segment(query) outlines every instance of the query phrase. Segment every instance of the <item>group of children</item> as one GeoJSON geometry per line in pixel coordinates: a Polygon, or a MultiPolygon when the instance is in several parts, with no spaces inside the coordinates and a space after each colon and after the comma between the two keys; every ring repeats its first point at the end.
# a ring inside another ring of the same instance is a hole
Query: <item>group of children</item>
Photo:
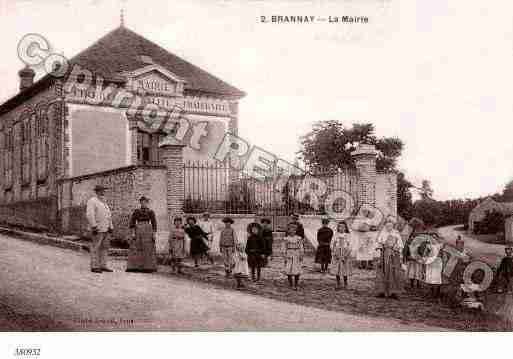
{"type": "MultiPolygon", "coordinates": [[[[251,279],[256,282],[260,281],[262,268],[266,266],[272,255],[273,236],[269,218],[263,218],[260,223],[252,222],[247,227],[246,241],[238,237],[237,233],[232,226],[234,222],[232,218],[226,216],[223,220],[224,226],[219,235],[219,249],[227,278],[233,276],[236,280],[237,288],[244,288],[243,280],[251,275],[251,279]]],[[[354,239],[351,235],[348,224],[344,221],[338,221],[335,234],[329,226],[329,219],[322,219],[322,226],[317,233],[318,245],[315,261],[321,264],[321,272],[326,273],[331,262],[331,272],[336,278],[336,290],[347,288],[349,276],[353,273],[354,257],[354,239]]],[[[191,247],[190,252],[197,266],[202,255],[213,262],[209,249],[208,234],[196,222],[195,217],[188,217],[186,225],[182,226],[182,219],[178,216],[174,221],[169,237],[169,250],[171,266],[175,272],[181,273],[181,262],[186,256],[185,232],[191,239],[191,247]]],[[[302,270],[305,247],[305,238],[304,229],[297,216],[293,214],[291,222],[287,225],[287,232],[282,242],[282,250],[284,262],[283,272],[286,276],[290,287],[297,291],[302,270]]]]}
{"type": "MultiPolygon", "coordinates": [[[[321,273],[327,273],[330,263],[331,267],[330,273],[336,277],[336,290],[340,290],[342,286],[341,279],[343,279],[343,289],[348,287],[348,277],[352,275],[355,260],[365,262],[367,270],[373,267],[367,265],[371,260],[376,262],[376,272],[375,287],[379,297],[387,297],[398,299],[397,294],[400,290],[401,282],[400,277],[403,243],[398,231],[394,227],[394,221],[387,218],[383,230],[375,234],[374,239],[367,235],[358,235],[354,233],[350,233],[348,223],[344,221],[337,222],[336,233],[329,226],[329,219],[322,219],[322,226],[317,233],[317,239],[318,245],[315,258],[315,262],[321,265],[321,273]],[[358,255],[363,251],[370,253],[363,257],[358,255]],[[367,242],[371,240],[371,245],[367,242]]],[[[363,229],[360,222],[359,231],[368,232],[367,228],[363,229]]]]}
{"type": "MultiPolygon", "coordinates": [[[[243,280],[251,275],[252,280],[256,282],[260,281],[262,268],[266,266],[272,254],[273,238],[270,219],[264,218],[259,223],[253,222],[247,226],[247,236],[246,241],[238,238],[237,233],[232,226],[234,222],[232,218],[226,217],[222,220],[224,227],[219,234],[219,251],[223,261],[226,277],[235,277],[237,284],[237,288],[244,288],[243,280]]],[[[185,237],[185,233],[191,238],[190,253],[195,262],[195,267],[199,267],[199,260],[205,256],[213,265],[214,261],[211,251],[213,232],[206,232],[196,221],[195,217],[189,216],[184,227],[181,216],[174,218],[172,227],[169,236],[169,262],[174,272],[181,273],[182,261],[187,256],[185,237]]]]}
{"type": "Polygon", "coordinates": [[[348,277],[352,274],[353,262],[352,250],[353,246],[348,226],[344,220],[337,223],[336,234],[329,226],[329,219],[322,219],[322,226],[317,233],[317,239],[318,245],[315,257],[315,262],[321,265],[321,273],[328,273],[329,264],[332,263],[331,272],[336,278],[336,290],[341,289],[341,279],[343,278],[345,289],[348,284],[348,277]]]}
{"type": "Polygon", "coordinates": [[[272,253],[272,247],[273,239],[270,220],[266,218],[262,219],[260,224],[256,222],[250,223],[247,227],[247,238],[245,242],[237,237],[236,231],[232,227],[233,221],[230,217],[226,217],[222,220],[225,226],[221,231],[219,241],[220,250],[223,260],[226,277],[230,277],[233,273],[237,283],[237,288],[244,288],[243,280],[249,277],[249,271],[251,271],[251,279],[256,282],[260,281],[261,275],[261,269],[266,266],[272,253]]]}
{"type": "MultiPolygon", "coordinates": [[[[421,248],[414,248],[415,253],[411,253],[411,241],[418,233],[429,233],[424,224],[414,220],[409,222],[412,232],[404,240],[404,246],[394,223],[387,223],[382,234],[376,239],[378,254],[376,284],[381,296],[396,298],[399,281],[399,270],[406,269],[406,276],[410,281],[410,288],[420,287],[421,282],[428,284],[431,288],[433,296],[439,298],[442,282],[443,260],[442,242],[435,239],[421,248]],[[427,264],[418,259],[426,251],[435,251],[439,255],[427,264]],[[388,242],[396,237],[400,238],[390,247],[388,242]]],[[[232,218],[226,216],[222,221],[224,225],[219,234],[218,251],[222,258],[226,276],[235,278],[238,289],[244,287],[244,279],[249,278],[256,282],[260,281],[262,268],[266,267],[272,255],[273,237],[270,219],[266,218],[261,219],[260,223],[254,222],[248,224],[246,238],[238,238],[237,233],[232,226],[234,222],[232,218]]],[[[314,261],[320,264],[322,273],[327,273],[331,263],[330,273],[336,277],[336,290],[348,287],[348,279],[352,273],[358,245],[358,238],[350,234],[349,227],[345,221],[338,221],[335,233],[329,226],[329,219],[322,219],[322,226],[317,233],[318,245],[314,261]]],[[[197,267],[199,260],[203,257],[214,263],[210,250],[212,246],[213,229],[206,233],[205,226],[198,225],[195,218],[190,216],[184,226],[181,217],[174,218],[169,237],[169,262],[174,272],[182,273],[182,261],[187,255],[185,233],[191,238],[190,253],[197,267]]],[[[283,272],[287,277],[289,286],[297,291],[302,270],[305,246],[304,228],[295,215],[287,227],[287,232],[282,242],[282,250],[284,262],[283,272]]],[[[513,248],[508,246],[506,250],[506,257],[502,260],[496,276],[501,282],[501,288],[510,288],[510,279],[513,275],[513,248]]],[[[456,242],[456,249],[467,255],[463,241],[459,236],[456,242]]]]}

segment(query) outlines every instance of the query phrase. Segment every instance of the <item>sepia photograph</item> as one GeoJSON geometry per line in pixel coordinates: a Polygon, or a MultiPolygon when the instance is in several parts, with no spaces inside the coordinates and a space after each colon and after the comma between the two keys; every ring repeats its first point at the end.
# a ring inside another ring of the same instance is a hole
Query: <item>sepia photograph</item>
{"type": "Polygon", "coordinates": [[[32,337],[31,346],[7,337],[11,334],[101,333],[136,338],[130,334],[219,332],[244,333],[339,333],[332,340],[348,340],[350,333],[427,332],[442,338],[441,332],[511,332],[513,328],[513,164],[511,84],[513,79],[513,5],[439,0],[313,0],[309,1],[195,0],[0,0],[0,40],[3,56],[0,71],[0,328],[10,346],[2,358],[51,357],[40,338],[32,337]]]}

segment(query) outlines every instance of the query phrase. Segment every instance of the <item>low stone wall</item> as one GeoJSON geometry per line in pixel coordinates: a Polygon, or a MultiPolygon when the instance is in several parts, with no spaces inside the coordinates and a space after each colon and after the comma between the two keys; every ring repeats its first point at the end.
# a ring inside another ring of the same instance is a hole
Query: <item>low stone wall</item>
{"type": "Polygon", "coordinates": [[[58,229],[57,203],[57,199],[54,195],[47,197],[41,198],[34,200],[18,201],[13,203],[0,206],[0,222],[6,225],[40,231],[50,231],[52,232],[58,229]]]}
{"type": "Polygon", "coordinates": [[[107,187],[106,200],[112,212],[114,229],[114,237],[120,239],[126,239],[130,233],[128,228],[130,215],[139,205],[138,199],[143,195],[151,199],[150,205],[156,214],[158,226],[158,237],[164,237],[169,227],[169,221],[167,213],[166,194],[166,171],[164,167],[132,166],[63,180],[60,184],[61,188],[60,215],[62,219],[62,232],[87,237],[86,203],[93,194],[95,185],[101,184],[107,187]]]}

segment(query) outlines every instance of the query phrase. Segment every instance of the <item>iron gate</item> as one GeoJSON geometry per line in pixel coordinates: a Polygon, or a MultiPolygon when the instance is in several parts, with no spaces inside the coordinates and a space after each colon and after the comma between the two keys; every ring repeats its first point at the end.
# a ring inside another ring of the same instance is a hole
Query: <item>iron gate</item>
{"type": "Polygon", "coordinates": [[[357,196],[358,177],[354,169],[342,170],[317,170],[304,175],[292,175],[285,180],[274,175],[265,177],[261,179],[254,178],[242,172],[236,172],[224,163],[214,163],[188,162],[184,165],[184,204],[183,209],[185,213],[201,213],[207,211],[213,213],[248,214],[255,214],[259,217],[270,217],[274,230],[284,230],[284,226],[288,223],[288,217],[293,213],[316,215],[326,214],[323,202],[329,192],[340,190],[350,193],[356,202],[357,196]],[[309,185],[319,185],[318,179],[326,188],[325,194],[319,197],[316,205],[307,190],[309,185]],[[308,175],[309,181],[305,181],[308,175]]]}

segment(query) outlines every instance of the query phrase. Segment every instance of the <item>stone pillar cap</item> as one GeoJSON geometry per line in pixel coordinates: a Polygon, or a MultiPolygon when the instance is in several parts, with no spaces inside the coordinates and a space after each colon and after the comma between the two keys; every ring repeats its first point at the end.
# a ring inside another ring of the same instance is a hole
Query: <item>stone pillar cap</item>
{"type": "Polygon", "coordinates": [[[355,151],[351,152],[352,157],[353,156],[364,155],[377,155],[377,149],[376,151],[375,145],[369,144],[360,144],[355,151]]]}

